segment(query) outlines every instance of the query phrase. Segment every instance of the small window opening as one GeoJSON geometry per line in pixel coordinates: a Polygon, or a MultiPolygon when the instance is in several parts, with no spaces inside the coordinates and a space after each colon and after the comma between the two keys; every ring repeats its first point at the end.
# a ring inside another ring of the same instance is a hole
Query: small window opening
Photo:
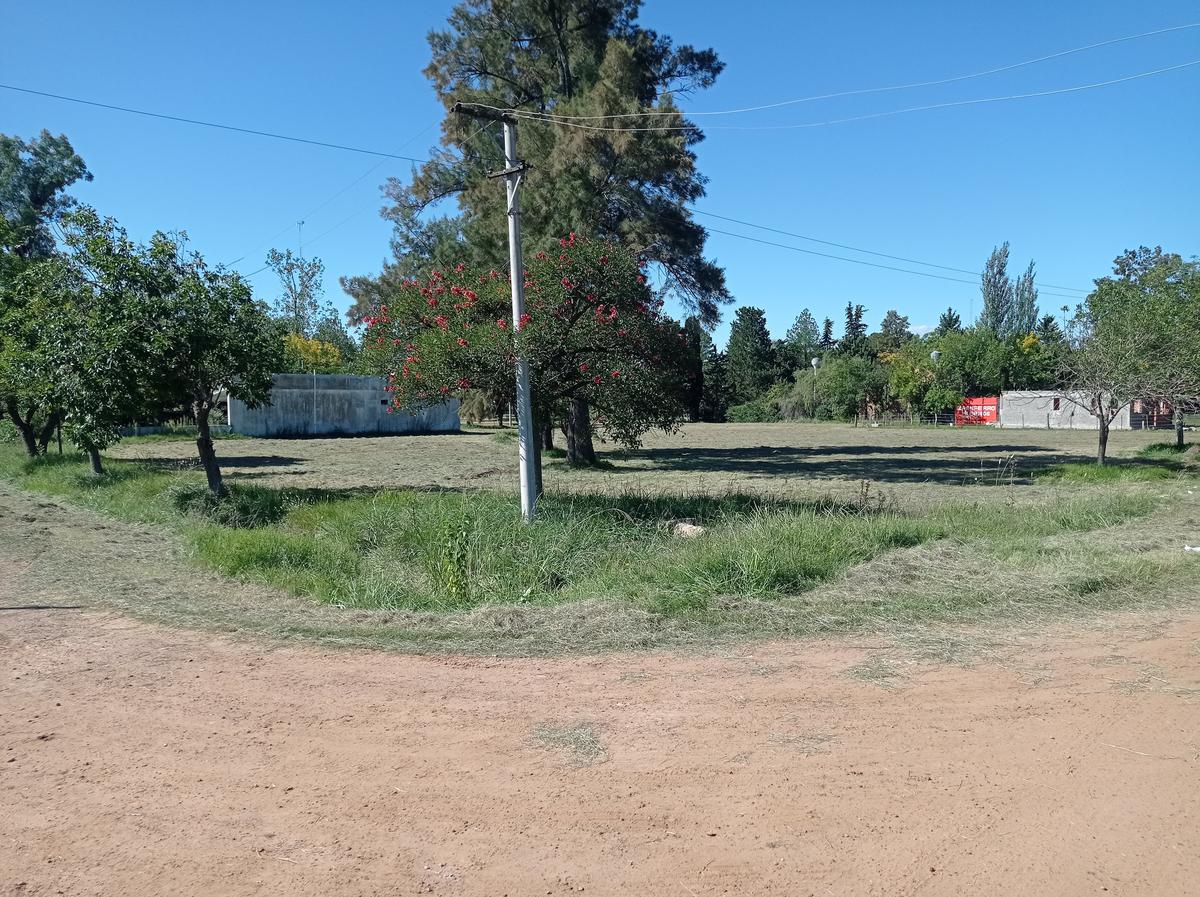
{"type": "Polygon", "coordinates": [[[1053,400],[1053,410],[1057,411],[1061,410],[1061,398],[1055,397],[1053,400]]]}

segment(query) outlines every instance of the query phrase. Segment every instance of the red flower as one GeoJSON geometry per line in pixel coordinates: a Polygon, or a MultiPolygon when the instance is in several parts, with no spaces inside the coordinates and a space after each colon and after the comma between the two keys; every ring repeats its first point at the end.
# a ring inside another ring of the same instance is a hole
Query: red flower
{"type": "Polygon", "coordinates": [[[454,269],[456,273],[460,273],[466,268],[466,264],[461,262],[456,265],[454,269]]]}
{"type": "Polygon", "coordinates": [[[442,315],[437,315],[434,320],[436,324],[440,329],[444,330],[448,330],[448,319],[442,315]]]}
{"type": "Polygon", "coordinates": [[[638,274],[636,280],[638,284],[643,284],[647,281],[644,275],[638,274]]]}
{"type": "Polygon", "coordinates": [[[589,366],[585,363],[580,363],[579,368],[580,372],[588,372],[589,366]]]}
{"type": "Polygon", "coordinates": [[[461,389],[469,389],[471,386],[471,381],[466,378],[461,378],[457,381],[458,385],[461,389]]]}
{"type": "Polygon", "coordinates": [[[461,347],[468,347],[468,341],[460,336],[457,340],[457,344],[461,347]]]}
{"type": "Polygon", "coordinates": [[[518,326],[518,330],[523,330],[525,326],[529,323],[531,319],[530,315],[527,313],[521,315],[519,319],[518,326]]]}
{"type": "Polygon", "coordinates": [[[564,277],[561,282],[564,287],[569,290],[574,289],[575,285],[571,283],[569,279],[564,277]]]}
{"type": "Polygon", "coordinates": [[[431,297],[427,301],[427,305],[430,307],[437,307],[439,304],[439,300],[431,297]]]}
{"type": "Polygon", "coordinates": [[[440,393],[445,394],[449,392],[449,387],[445,385],[444,385],[439,388],[440,393]]]}
{"type": "Polygon", "coordinates": [[[496,326],[500,329],[504,330],[508,328],[508,322],[504,319],[497,319],[496,326]]]}
{"type": "Polygon", "coordinates": [[[603,377],[597,375],[592,378],[592,382],[597,385],[601,384],[603,381],[603,377]]]}
{"type": "Polygon", "coordinates": [[[599,264],[605,264],[609,261],[609,257],[606,255],[604,255],[599,258],[599,264]]]}
{"type": "Polygon", "coordinates": [[[620,376],[620,371],[618,370],[613,370],[611,376],[614,378],[619,378],[620,376]]]}

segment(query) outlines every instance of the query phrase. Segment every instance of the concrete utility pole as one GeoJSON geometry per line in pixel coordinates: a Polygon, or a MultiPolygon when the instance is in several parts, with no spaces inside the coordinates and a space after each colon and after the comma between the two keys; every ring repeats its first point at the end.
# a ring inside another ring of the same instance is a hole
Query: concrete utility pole
{"type": "MultiPolygon", "coordinates": [[[[505,157],[505,169],[487,174],[490,178],[504,177],[506,183],[513,329],[514,335],[519,332],[525,311],[524,288],[524,270],[521,243],[518,190],[522,175],[529,167],[516,157],[516,117],[490,107],[467,103],[455,103],[452,112],[470,117],[502,122],[505,157]]],[[[523,520],[528,523],[534,519],[537,494],[535,461],[536,455],[534,425],[532,414],[529,363],[523,353],[518,351],[516,357],[516,410],[518,421],[521,511],[523,520]]]]}

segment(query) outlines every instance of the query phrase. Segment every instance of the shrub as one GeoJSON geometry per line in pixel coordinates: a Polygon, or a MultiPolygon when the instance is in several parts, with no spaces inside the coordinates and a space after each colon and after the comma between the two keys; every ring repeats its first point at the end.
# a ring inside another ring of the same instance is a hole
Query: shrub
{"type": "Polygon", "coordinates": [[[775,422],[781,420],[778,404],[766,397],[753,401],[730,407],[727,412],[727,421],[741,423],[754,423],[775,422]]]}

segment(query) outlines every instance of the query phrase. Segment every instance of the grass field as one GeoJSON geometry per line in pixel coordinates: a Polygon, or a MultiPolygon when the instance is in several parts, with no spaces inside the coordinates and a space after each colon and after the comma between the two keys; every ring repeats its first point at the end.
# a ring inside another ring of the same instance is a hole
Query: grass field
{"type": "MultiPolygon", "coordinates": [[[[693,425],[680,434],[654,437],[639,451],[604,451],[601,469],[577,470],[551,459],[539,523],[526,528],[517,522],[512,431],[475,430],[461,435],[330,440],[229,440],[217,447],[234,495],[220,506],[208,500],[187,441],[159,440],[122,444],[109,453],[109,474],[96,481],[69,455],[28,466],[10,445],[0,453],[0,474],[23,489],[57,496],[127,523],[165,530],[194,565],[303,599],[289,604],[267,592],[232,625],[280,635],[420,649],[436,646],[498,652],[549,652],[960,623],[1191,599],[1198,558],[1181,547],[1198,542],[1195,450],[1179,454],[1156,445],[1156,433],[1115,433],[1113,466],[1099,473],[1087,461],[1095,434],[1075,432],[860,428],[838,425],[693,425]],[[698,539],[679,539],[670,528],[683,519],[707,528],[698,539]]],[[[231,614],[197,596],[154,612],[202,623],[231,614]]]]}

